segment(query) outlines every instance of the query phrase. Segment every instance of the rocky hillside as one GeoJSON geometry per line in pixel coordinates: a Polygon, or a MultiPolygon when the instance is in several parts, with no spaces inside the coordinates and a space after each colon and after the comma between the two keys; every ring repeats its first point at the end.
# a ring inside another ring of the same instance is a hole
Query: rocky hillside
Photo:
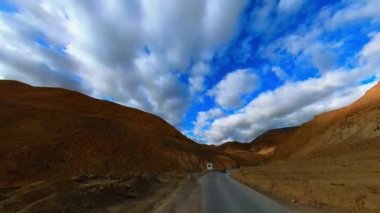
{"type": "Polygon", "coordinates": [[[310,121],[298,127],[270,130],[247,144],[236,142],[229,142],[218,147],[219,149],[236,157],[245,159],[249,163],[253,164],[263,160],[268,160],[272,161],[289,159],[310,156],[318,156],[345,153],[353,147],[357,147],[367,141],[372,141],[380,136],[380,83],[379,83],[371,89],[361,98],[352,104],[346,107],[318,115],[310,121]]]}
{"type": "Polygon", "coordinates": [[[87,174],[122,173],[129,171],[198,170],[204,167],[206,161],[213,161],[217,166],[230,167],[235,166],[234,161],[210,147],[197,144],[187,138],[162,119],[154,115],[135,109],[91,98],[77,92],[62,89],[33,87],[19,82],[2,80],[0,86],[0,186],[11,186],[42,179],[87,174]]]}
{"type": "Polygon", "coordinates": [[[327,212],[380,212],[380,172],[380,84],[377,84],[361,98],[349,106],[319,115],[312,120],[297,128],[291,136],[277,145],[273,155],[268,159],[273,162],[250,168],[242,168],[234,174],[235,178],[252,187],[266,193],[291,202],[295,205],[306,205],[321,208],[330,208],[327,212]]]}
{"type": "Polygon", "coordinates": [[[336,155],[338,151],[345,152],[345,148],[357,144],[377,138],[380,136],[380,82],[374,87],[366,92],[364,96],[349,106],[319,115],[309,122],[304,124],[289,138],[287,142],[280,145],[276,154],[275,159],[282,159],[304,157],[310,155],[321,155],[330,154],[333,150],[336,155]]]}
{"type": "Polygon", "coordinates": [[[277,152],[277,148],[283,143],[287,142],[290,137],[294,134],[298,127],[290,127],[288,128],[284,128],[269,130],[253,140],[249,143],[243,143],[234,141],[225,143],[219,146],[218,145],[218,149],[228,154],[235,159],[240,163],[244,165],[255,165],[261,162],[271,159],[273,155],[277,152]]]}

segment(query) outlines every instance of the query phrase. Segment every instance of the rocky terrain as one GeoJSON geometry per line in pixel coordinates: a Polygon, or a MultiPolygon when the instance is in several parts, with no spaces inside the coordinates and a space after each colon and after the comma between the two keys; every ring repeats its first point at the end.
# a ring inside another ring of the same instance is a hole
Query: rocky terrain
{"type": "Polygon", "coordinates": [[[137,207],[140,212],[149,211],[157,200],[158,196],[152,196],[152,194],[160,195],[163,199],[162,193],[169,192],[185,179],[185,175],[180,173],[148,173],[132,174],[121,175],[85,175],[57,181],[40,181],[32,183],[22,187],[15,187],[6,189],[0,189],[0,212],[136,212],[137,207]],[[145,200],[144,206],[140,201],[145,200]]]}
{"type": "Polygon", "coordinates": [[[216,167],[231,168],[236,166],[235,161],[212,147],[197,144],[184,136],[177,130],[162,119],[154,115],[135,109],[126,107],[109,102],[94,99],[77,92],[55,88],[44,88],[34,87],[15,81],[1,80],[0,85],[0,188],[18,187],[41,180],[65,178],[76,176],[94,174],[123,174],[127,172],[156,171],[170,171],[174,170],[191,171],[203,170],[207,161],[213,162],[216,167]]]}
{"type": "Polygon", "coordinates": [[[359,212],[380,212],[380,206],[380,87],[378,83],[374,88],[370,89],[363,97],[349,106],[319,115],[312,120],[297,128],[287,139],[283,138],[282,142],[277,144],[273,154],[267,159],[270,163],[254,167],[243,168],[234,173],[234,177],[240,181],[264,192],[300,205],[304,204],[330,208],[334,211],[341,211],[346,212],[350,211],[359,212]]]}

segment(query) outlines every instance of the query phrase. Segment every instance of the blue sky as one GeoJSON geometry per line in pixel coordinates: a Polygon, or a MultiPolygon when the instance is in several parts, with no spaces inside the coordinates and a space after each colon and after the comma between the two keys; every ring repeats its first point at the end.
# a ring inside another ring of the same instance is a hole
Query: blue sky
{"type": "Polygon", "coordinates": [[[42,1],[0,0],[0,78],[19,80],[33,85],[61,87],[79,91],[93,97],[112,101],[159,115],[190,137],[202,143],[218,144],[229,140],[250,141],[268,129],[299,125],[309,120],[318,114],[350,104],[361,96],[379,80],[380,48],[380,0],[307,1],[301,0],[215,0],[203,1],[159,0],[155,1],[139,0],[126,1],[120,0],[100,1],[42,1]]]}

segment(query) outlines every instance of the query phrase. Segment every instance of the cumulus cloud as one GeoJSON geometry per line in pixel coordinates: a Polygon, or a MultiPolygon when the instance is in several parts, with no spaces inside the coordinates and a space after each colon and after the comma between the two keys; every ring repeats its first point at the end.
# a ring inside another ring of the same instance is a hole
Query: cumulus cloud
{"type": "MultiPolygon", "coordinates": [[[[251,30],[254,32],[260,33],[270,31],[271,19],[271,15],[274,10],[275,10],[276,6],[276,1],[272,0],[267,0],[269,1],[258,1],[258,7],[257,7],[251,11],[250,16],[251,30]]],[[[275,21],[271,22],[274,23],[274,22],[275,21]]]]}
{"type": "Polygon", "coordinates": [[[316,68],[322,73],[336,68],[338,57],[336,53],[342,43],[333,41],[322,41],[320,38],[322,34],[323,30],[317,27],[316,27],[309,31],[302,29],[284,37],[280,38],[264,48],[264,54],[266,58],[272,59],[276,59],[277,55],[274,53],[277,51],[285,51],[290,54],[294,56],[298,61],[308,61],[316,68]]]}
{"type": "Polygon", "coordinates": [[[258,84],[258,77],[249,69],[240,69],[229,73],[212,89],[208,93],[215,98],[216,103],[221,107],[230,108],[238,108],[242,106],[244,102],[243,102],[242,98],[246,95],[251,93],[257,88],[258,84]]]}
{"type": "Polygon", "coordinates": [[[198,112],[196,120],[194,123],[194,134],[204,137],[204,129],[208,127],[210,124],[211,120],[218,118],[224,115],[224,112],[219,108],[213,108],[209,110],[204,112],[198,112]]]}
{"type": "Polygon", "coordinates": [[[344,94],[350,101],[364,93],[356,93],[355,88],[356,84],[352,86],[359,78],[361,71],[356,71],[350,74],[344,71],[338,71],[332,75],[331,74],[319,79],[311,79],[303,82],[286,84],[278,89],[269,92],[263,93],[256,98],[240,111],[234,114],[215,120],[211,125],[209,129],[206,133],[207,140],[213,143],[219,143],[231,139],[244,141],[248,141],[256,137],[267,129],[288,126],[298,125],[310,119],[315,115],[324,111],[343,106],[350,102],[338,95],[340,91],[346,88],[354,94],[344,94]],[[329,107],[323,104],[330,102],[331,100],[340,101],[329,107]]]}
{"type": "MultiPolygon", "coordinates": [[[[346,24],[367,19],[377,22],[378,18],[373,11],[377,10],[378,1],[361,1],[355,2],[347,1],[345,6],[334,14],[331,8],[323,9],[311,26],[302,28],[280,38],[264,48],[263,56],[277,63],[285,52],[289,54],[296,59],[298,63],[309,62],[320,71],[320,77],[294,82],[288,81],[282,86],[273,90],[262,93],[241,109],[232,114],[214,120],[204,134],[208,143],[219,143],[230,140],[250,141],[268,129],[299,125],[309,120],[314,116],[323,112],[342,107],[351,103],[363,95],[365,91],[374,85],[374,83],[363,84],[364,80],[374,76],[374,80],[378,80],[380,75],[379,65],[380,61],[380,33],[369,33],[370,41],[364,46],[360,52],[351,58],[356,65],[352,68],[346,68],[344,63],[341,68],[337,68],[337,57],[336,52],[344,45],[344,41],[322,39],[326,31],[333,30],[332,25],[329,24],[331,17],[341,17],[341,21],[334,21],[334,28],[341,27],[346,24]],[[359,13],[355,16],[352,8],[357,8],[359,13]]],[[[283,73],[275,66],[270,70],[276,74],[283,73]]]]}
{"type": "Polygon", "coordinates": [[[315,115],[328,111],[334,110],[350,104],[355,100],[359,99],[367,90],[374,86],[375,82],[366,84],[348,87],[341,90],[334,91],[332,94],[325,98],[318,100],[318,102],[299,109],[282,117],[280,117],[275,120],[275,124],[279,127],[297,126],[311,119],[315,115]]]}
{"type": "Polygon", "coordinates": [[[283,12],[292,12],[297,10],[302,6],[303,2],[302,0],[280,0],[278,4],[278,9],[283,12]]]}
{"type": "MultiPolygon", "coordinates": [[[[59,43],[56,42],[49,46],[43,46],[38,42],[37,38],[41,39],[39,32],[35,26],[40,24],[43,26],[49,25],[49,17],[45,20],[41,20],[33,22],[31,14],[19,14],[15,15],[6,13],[0,13],[0,74],[6,79],[15,79],[34,84],[40,85],[65,87],[72,89],[80,90],[80,86],[77,81],[73,72],[76,67],[74,60],[70,57],[62,54],[58,51],[54,50],[59,43]]],[[[50,37],[55,41],[56,34],[49,32],[45,35],[50,37]]],[[[34,9],[38,13],[41,11],[34,9]]]]}
{"type": "MultiPolygon", "coordinates": [[[[350,39],[350,36],[343,35],[337,36],[332,34],[340,30],[344,30],[347,26],[359,23],[369,22],[371,24],[380,24],[380,19],[378,15],[380,12],[380,1],[364,0],[354,1],[350,0],[336,3],[341,7],[338,9],[332,6],[322,8],[311,23],[300,27],[291,33],[279,38],[268,45],[262,48],[262,55],[273,61],[280,61],[281,55],[276,53],[285,51],[293,56],[299,63],[304,62],[308,62],[322,73],[337,68],[339,54],[346,54],[346,52],[341,50],[342,46],[345,45],[345,39],[350,39]],[[328,33],[333,33],[329,35],[328,33]]],[[[363,29],[363,33],[371,29],[370,27],[363,29]]],[[[278,6],[280,6],[282,1],[281,0],[278,6]]]]}
{"type": "Polygon", "coordinates": [[[350,0],[345,2],[348,5],[345,8],[333,14],[332,18],[329,18],[329,22],[325,23],[328,28],[337,28],[345,24],[364,20],[366,19],[375,22],[379,22],[380,20],[379,14],[380,14],[380,0],[350,0]]]}
{"type": "Polygon", "coordinates": [[[275,128],[298,125],[310,119],[314,116],[322,112],[338,108],[348,104],[360,97],[374,83],[363,86],[360,82],[369,76],[379,74],[380,70],[375,64],[380,63],[380,53],[375,50],[379,47],[378,38],[378,34],[374,34],[372,39],[362,50],[358,55],[358,60],[367,61],[356,68],[349,70],[339,69],[325,73],[319,78],[311,78],[307,80],[298,82],[288,82],[275,90],[262,93],[243,108],[235,113],[214,120],[205,132],[206,140],[210,143],[219,143],[231,140],[249,141],[270,128],[275,128]],[[370,59],[376,59],[376,63],[370,59]]]}
{"type": "Polygon", "coordinates": [[[379,63],[380,49],[380,33],[375,33],[370,35],[372,38],[371,42],[367,43],[364,47],[362,51],[359,53],[359,57],[360,57],[362,63],[369,63],[373,65],[376,65],[376,63],[379,63]]]}
{"type": "Polygon", "coordinates": [[[136,0],[128,1],[117,0],[105,1],[98,0],[94,1],[28,1],[16,0],[17,13],[0,13],[0,75],[7,79],[16,79],[35,85],[56,86],[74,89],[99,98],[105,98],[157,114],[163,117],[173,124],[179,124],[193,95],[197,92],[204,90],[204,79],[209,71],[208,65],[214,54],[234,36],[238,27],[240,14],[245,5],[245,0],[181,1],[177,0],[141,1],[136,0]],[[189,78],[189,81],[183,81],[182,77],[189,78]]]}
{"type": "Polygon", "coordinates": [[[322,72],[325,72],[335,67],[338,59],[337,55],[331,50],[325,50],[327,49],[320,50],[317,48],[315,49],[311,49],[310,54],[311,60],[315,67],[322,72]]]}
{"type": "Polygon", "coordinates": [[[207,63],[201,62],[199,62],[193,66],[191,70],[189,79],[190,87],[190,91],[193,93],[200,92],[204,91],[205,87],[205,78],[211,68],[210,67],[207,63]]]}
{"type": "Polygon", "coordinates": [[[287,79],[288,77],[288,75],[281,67],[275,66],[273,68],[272,66],[271,72],[273,72],[276,76],[278,78],[283,81],[287,79]]]}
{"type": "Polygon", "coordinates": [[[304,2],[303,0],[259,0],[255,2],[256,6],[250,13],[249,21],[250,25],[250,30],[259,34],[263,34],[267,35],[262,39],[270,39],[275,33],[280,27],[281,29],[286,26],[283,24],[285,20],[291,17],[297,13],[302,6],[304,2]]]}

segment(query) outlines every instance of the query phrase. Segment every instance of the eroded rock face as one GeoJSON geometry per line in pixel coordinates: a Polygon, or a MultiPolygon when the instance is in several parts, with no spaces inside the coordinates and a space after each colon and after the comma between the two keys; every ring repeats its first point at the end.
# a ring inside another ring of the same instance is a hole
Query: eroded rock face
{"type": "MultiPolygon", "coordinates": [[[[184,136],[172,126],[157,116],[135,109],[126,107],[109,102],[97,100],[76,92],[62,89],[34,87],[14,81],[0,81],[0,155],[0,186],[15,186],[33,181],[44,179],[94,174],[117,173],[121,174],[131,171],[157,171],[186,170],[193,171],[203,169],[206,162],[221,154],[208,146],[197,144],[184,136]]],[[[232,160],[228,158],[217,159],[219,165],[233,165],[232,160]]]]}

